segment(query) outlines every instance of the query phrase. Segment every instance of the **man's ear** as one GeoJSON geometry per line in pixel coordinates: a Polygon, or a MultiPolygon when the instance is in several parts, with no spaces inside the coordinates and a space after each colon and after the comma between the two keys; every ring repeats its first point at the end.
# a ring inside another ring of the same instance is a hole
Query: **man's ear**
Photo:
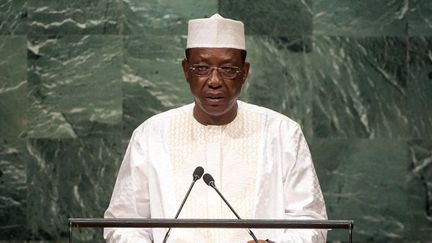
{"type": "Polygon", "coordinates": [[[188,60],[186,58],[182,60],[182,67],[185,78],[187,81],[188,83],[190,79],[190,72],[188,60]]]}
{"type": "Polygon", "coordinates": [[[242,70],[242,82],[244,83],[246,80],[247,79],[250,67],[250,64],[247,62],[246,61],[243,65],[242,70]]]}

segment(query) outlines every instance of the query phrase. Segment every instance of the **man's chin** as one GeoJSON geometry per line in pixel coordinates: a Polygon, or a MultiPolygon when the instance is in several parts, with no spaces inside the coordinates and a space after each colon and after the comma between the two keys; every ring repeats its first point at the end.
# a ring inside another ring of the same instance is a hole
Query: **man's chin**
{"type": "Polygon", "coordinates": [[[221,106],[217,106],[216,105],[212,106],[209,106],[203,107],[203,111],[210,116],[216,117],[218,116],[222,116],[227,113],[228,113],[229,110],[225,107],[221,106]]]}
{"type": "Polygon", "coordinates": [[[215,117],[222,116],[230,112],[235,107],[234,104],[225,104],[227,103],[221,104],[214,104],[202,103],[197,104],[197,105],[201,111],[205,113],[210,116],[215,117]]]}

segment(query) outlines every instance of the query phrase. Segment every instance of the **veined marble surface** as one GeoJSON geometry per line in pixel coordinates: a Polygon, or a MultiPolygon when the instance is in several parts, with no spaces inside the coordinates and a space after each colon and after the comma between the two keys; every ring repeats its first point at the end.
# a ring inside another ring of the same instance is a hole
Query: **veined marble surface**
{"type": "Polygon", "coordinates": [[[406,62],[408,44],[406,39],[397,37],[368,37],[362,38],[346,37],[315,36],[313,50],[307,57],[308,79],[313,81],[315,86],[313,108],[313,122],[314,135],[318,137],[342,137],[365,138],[377,138],[381,137],[402,138],[408,137],[407,94],[407,78],[408,66],[406,62]]]}
{"type": "Polygon", "coordinates": [[[408,84],[409,82],[408,97],[409,117],[412,122],[410,128],[410,136],[416,138],[431,139],[432,129],[432,48],[432,36],[424,36],[420,37],[417,36],[409,38],[409,69],[408,84]]]}
{"type": "MultiPolygon", "coordinates": [[[[31,163],[27,164],[27,229],[33,239],[41,239],[54,240],[67,236],[67,218],[99,218],[103,217],[104,210],[108,205],[111,194],[111,189],[115,181],[115,175],[118,169],[122,152],[125,148],[118,136],[109,138],[65,139],[56,140],[50,139],[31,139],[27,144],[27,150],[31,157],[31,163]]],[[[77,235],[79,239],[88,242],[101,242],[100,231],[87,230],[77,235]]]]}
{"type": "Polygon", "coordinates": [[[28,0],[2,0],[0,4],[0,35],[21,35],[26,34],[28,30],[28,26],[27,17],[28,17],[27,10],[27,4],[28,0]]]}
{"type": "Polygon", "coordinates": [[[185,34],[187,30],[187,21],[192,18],[198,18],[209,17],[218,11],[218,1],[214,0],[199,1],[193,0],[185,0],[181,1],[173,0],[148,0],[144,1],[140,0],[123,0],[123,18],[124,34],[129,35],[152,34],[150,35],[171,34],[169,35],[176,34],[178,35],[185,34]]]}
{"type": "Polygon", "coordinates": [[[94,0],[92,1],[78,0],[71,1],[63,0],[57,1],[27,1],[27,6],[29,26],[29,33],[33,35],[69,35],[92,34],[120,34],[122,29],[121,16],[122,18],[122,1],[118,0],[94,0]]]}
{"type": "MultiPolygon", "coordinates": [[[[412,234],[410,227],[415,219],[411,218],[407,211],[422,211],[423,201],[418,200],[414,202],[409,199],[410,192],[406,177],[409,173],[408,168],[408,147],[406,143],[388,139],[377,139],[373,140],[363,139],[314,139],[312,145],[312,151],[322,187],[327,188],[324,193],[327,204],[328,214],[333,218],[350,218],[355,220],[355,242],[401,242],[408,239],[408,235],[412,234]]],[[[339,231],[331,234],[335,238],[343,238],[347,232],[339,231]]]]}
{"type": "Polygon", "coordinates": [[[26,40],[25,36],[0,36],[0,55],[3,57],[0,61],[0,117],[0,133],[2,138],[17,138],[19,135],[27,126],[28,121],[26,111],[29,105],[27,93],[27,71],[26,40]]]}
{"type": "Polygon", "coordinates": [[[17,139],[8,139],[2,138],[0,141],[0,219],[0,231],[1,239],[12,240],[12,239],[21,240],[29,239],[29,236],[26,225],[27,221],[27,211],[26,213],[28,191],[27,182],[27,162],[29,161],[30,157],[26,151],[25,142],[17,139]]]}
{"type": "Polygon", "coordinates": [[[31,95],[34,100],[30,110],[31,118],[27,135],[32,138],[74,138],[105,134],[108,128],[121,123],[122,113],[121,66],[123,62],[122,47],[122,38],[118,36],[78,35],[70,35],[58,38],[37,37],[29,38],[28,47],[29,83],[31,95]]]}
{"type": "Polygon", "coordinates": [[[295,36],[284,38],[273,37],[258,35],[252,35],[247,38],[248,48],[249,48],[247,60],[249,61],[251,66],[249,76],[242,92],[241,98],[251,103],[271,108],[288,116],[294,119],[303,126],[303,130],[307,137],[311,137],[313,132],[311,119],[312,115],[312,99],[313,85],[312,81],[307,78],[306,62],[306,58],[309,54],[310,42],[310,38],[295,36]]]}
{"type": "Polygon", "coordinates": [[[313,0],[288,0],[282,1],[276,0],[256,1],[252,2],[247,0],[221,0],[219,3],[219,12],[224,16],[229,16],[232,18],[239,19],[244,22],[246,35],[265,35],[278,37],[282,37],[304,35],[308,35],[312,34],[313,26],[313,0]]]}
{"type": "MultiPolygon", "coordinates": [[[[227,17],[244,20],[247,36],[248,60],[251,64],[250,76],[241,94],[241,99],[273,109],[289,116],[301,124],[310,146],[326,201],[329,219],[351,219],[355,221],[354,242],[432,242],[432,236],[432,19],[432,2],[425,0],[385,0],[381,1],[303,0],[266,1],[222,0],[218,1],[134,0],[55,1],[3,0],[0,4],[0,172],[0,243],[49,242],[67,242],[67,217],[101,217],[108,204],[119,166],[132,131],[147,118],[168,109],[192,102],[188,85],[183,76],[180,63],[183,58],[188,19],[206,17],[218,12],[227,17]]],[[[103,242],[100,230],[77,230],[75,236],[79,242],[103,242]]],[[[331,231],[328,242],[346,242],[347,232],[331,231]]]]}
{"type": "Polygon", "coordinates": [[[314,34],[319,35],[344,36],[405,36],[407,32],[407,16],[410,10],[410,6],[418,1],[402,0],[382,0],[378,1],[372,0],[353,1],[337,0],[321,0],[319,1],[314,1],[314,34]]]}
{"type": "Polygon", "coordinates": [[[122,70],[123,110],[123,118],[127,132],[126,136],[130,136],[133,130],[147,118],[160,112],[192,102],[193,98],[191,97],[188,84],[184,78],[181,66],[181,62],[184,57],[184,48],[186,41],[185,36],[149,35],[136,35],[132,36],[126,36],[124,40],[124,46],[125,50],[124,55],[125,60],[122,70]]]}

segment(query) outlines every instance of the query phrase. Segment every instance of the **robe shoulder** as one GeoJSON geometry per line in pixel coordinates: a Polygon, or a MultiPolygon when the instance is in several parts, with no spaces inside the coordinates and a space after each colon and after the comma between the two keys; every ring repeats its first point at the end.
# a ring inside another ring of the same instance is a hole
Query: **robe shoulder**
{"type": "Polygon", "coordinates": [[[265,107],[260,106],[239,101],[239,107],[245,111],[247,112],[251,112],[259,114],[265,117],[267,124],[279,125],[284,124],[289,126],[287,127],[296,127],[300,128],[300,125],[295,121],[289,117],[283,114],[265,107]]]}

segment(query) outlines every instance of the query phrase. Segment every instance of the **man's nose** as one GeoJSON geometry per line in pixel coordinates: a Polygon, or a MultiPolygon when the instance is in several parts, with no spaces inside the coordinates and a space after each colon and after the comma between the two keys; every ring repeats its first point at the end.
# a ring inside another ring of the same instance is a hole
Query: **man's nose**
{"type": "Polygon", "coordinates": [[[220,88],[218,87],[222,86],[222,82],[223,80],[217,68],[213,68],[211,71],[208,81],[208,86],[212,88],[220,88]]]}

